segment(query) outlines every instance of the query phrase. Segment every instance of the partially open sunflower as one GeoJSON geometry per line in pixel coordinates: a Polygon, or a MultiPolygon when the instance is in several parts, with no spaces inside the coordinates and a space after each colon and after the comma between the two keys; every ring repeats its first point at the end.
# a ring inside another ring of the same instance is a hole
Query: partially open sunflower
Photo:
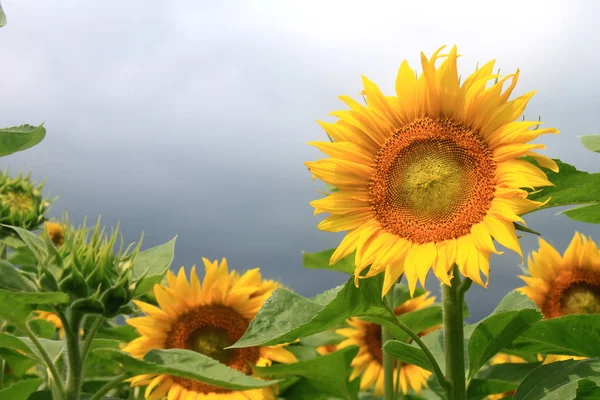
{"type": "MultiPolygon", "coordinates": [[[[346,321],[349,327],[336,330],[338,334],[347,338],[338,345],[339,349],[351,346],[359,346],[359,352],[352,362],[353,371],[350,377],[351,381],[361,375],[360,386],[362,390],[372,389],[376,397],[384,394],[384,382],[382,344],[382,334],[380,325],[354,317],[346,321]]],[[[400,366],[395,360],[394,379],[394,385],[398,385],[405,395],[410,388],[419,393],[427,386],[427,379],[432,373],[413,364],[400,363],[400,366]]],[[[428,297],[430,293],[424,293],[423,295],[413,298],[399,305],[395,310],[395,315],[400,315],[432,305],[436,297],[428,297]]],[[[434,327],[419,333],[419,336],[423,336],[440,327],[434,327]]]]}
{"type": "Polygon", "coordinates": [[[396,96],[385,96],[373,82],[363,77],[366,107],[346,96],[339,97],[351,109],[330,113],[340,119],[335,123],[319,122],[333,142],[311,142],[331,158],[305,163],[314,176],[340,189],[326,197],[312,202],[316,214],[326,212],[331,214],[317,226],[326,231],[349,231],[331,258],[331,264],[355,252],[355,279],[357,285],[362,271],[371,266],[363,278],[385,273],[383,293],[387,292],[403,272],[413,294],[417,280],[423,285],[430,268],[443,283],[450,285],[448,270],[456,263],[462,273],[484,287],[480,272],[488,278],[490,253],[498,253],[491,239],[523,256],[512,222],[523,222],[519,215],[533,210],[541,204],[527,199],[527,192],[522,189],[552,185],[540,169],[519,157],[530,155],[542,166],[557,171],[557,165],[550,159],[532,152],[546,146],[526,143],[542,134],[559,132],[554,128],[537,129],[538,122],[518,121],[534,91],[509,101],[520,71],[502,78],[492,73],[494,61],[488,62],[460,83],[457,68],[457,51],[455,46],[448,54],[440,54],[442,47],[428,59],[421,53],[422,74],[417,77],[406,61],[401,64],[396,81],[396,96]],[[435,63],[444,59],[439,67],[435,63]]]}
{"type": "MultiPolygon", "coordinates": [[[[128,319],[127,323],[136,328],[142,336],[134,340],[122,349],[141,359],[150,349],[182,348],[199,352],[247,374],[252,374],[251,365],[265,366],[275,362],[288,363],[297,361],[295,356],[282,346],[233,349],[224,349],[240,339],[264,302],[279,285],[275,281],[263,280],[258,269],[252,269],[241,275],[234,271],[229,272],[226,260],[222,260],[220,264],[203,259],[207,271],[201,284],[193,266],[188,282],[183,268],[175,275],[168,272],[168,286],[156,285],[154,291],[160,308],[143,302],[135,302],[148,316],[128,319]]],[[[131,380],[132,386],[148,385],[144,395],[148,399],[161,399],[166,396],[170,400],[204,399],[219,400],[275,400],[276,396],[272,388],[267,388],[242,391],[233,391],[189,379],[165,375],[140,375],[131,380]]]]}
{"type": "Polygon", "coordinates": [[[555,248],[539,237],[539,250],[532,252],[528,259],[528,269],[530,276],[520,276],[527,285],[518,289],[532,299],[541,310],[545,318],[553,318],[573,314],[595,314],[600,313],[600,250],[592,239],[576,232],[563,256],[558,253],[555,248]]]}

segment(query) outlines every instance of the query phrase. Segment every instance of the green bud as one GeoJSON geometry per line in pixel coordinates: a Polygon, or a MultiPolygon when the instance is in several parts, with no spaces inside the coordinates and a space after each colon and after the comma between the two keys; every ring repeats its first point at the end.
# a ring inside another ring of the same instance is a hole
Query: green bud
{"type": "MultiPolygon", "coordinates": [[[[48,211],[52,200],[44,199],[41,192],[44,183],[35,186],[30,178],[30,174],[24,177],[20,174],[13,180],[7,171],[0,173],[0,223],[15,226],[29,230],[33,230],[39,227],[45,220],[45,215],[48,211]]],[[[5,236],[12,235],[14,231],[12,229],[0,228],[0,235],[5,236]]]]}

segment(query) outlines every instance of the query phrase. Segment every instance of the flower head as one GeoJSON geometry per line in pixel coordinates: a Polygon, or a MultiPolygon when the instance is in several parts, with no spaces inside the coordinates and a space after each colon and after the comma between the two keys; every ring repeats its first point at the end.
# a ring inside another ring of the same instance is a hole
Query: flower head
{"type": "MultiPolygon", "coordinates": [[[[123,349],[139,359],[152,349],[182,348],[199,352],[233,368],[251,375],[251,365],[266,366],[273,362],[290,363],[296,361],[296,357],[282,345],[231,349],[224,349],[239,340],[264,302],[279,285],[275,281],[263,280],[258,269],[252,269],[241,275],[234,271],[229,271],[226,260],[212,262],[203,259],[206,271],[204,281],[200,281],[193,266],[188,280],[183,267],[176,276],[168,272],[168,285],[155,285],[154,290],[159,307],[138,301],[134,301],[148,316],[128,319],[127,323],[136,328],[142,335],[123,349]]],[[[276,396],[271,388],[242,391],[233,391],[189,379],[165,375],[143,375],[131,379],[132,386],[148,385],[145,398],[158,399],[168,395],[169,399],[184,400],[189,398],[221,400],[232,399],[261,399],[274,400],[276,396]]]]}
{"type": "Polygon", "coordinates": [[[539,122],[515,121],[522,115],[533,92],[509,100],[518,79],[519,71],[502,78],[492,73],[494,61],[485,64],[460,84],[457,68],[457,50],[455,46],[446,54],[441,54],[442,47],[429,58],[421,54],[423,72],[418,78],[405,60],[400,67],[396,83],[396,96],[385,96],[373,82],[363,77],[366,107],[346,96],[339,97],[350,109],[331,113],[340,119],[335,123],[319,122],[334,142],[317,142],[311,143],[331,158],[305,163],[313,175],[339,189],[326,197],[312,202],[316,213],[330,213],[319,225],[320,230],[348,232],[329,261],[335,262],[355,252],[355,281],[384,272],[383,294],[387,292],[404,272],[412,294],[418,279],[423,286],[430,268],[443,283],[450,285],[449,271],[456,262],[461,273],[483,286],[487,285],[490,253],[499,253],[491,239],[523,256],[513,223],[523,221],[519,215],[533,210],[542,204],[527,199],[527,192],[522,189],[551,185],[542,170],[520,157],[531,156],[543,166],[557,171],[555,161],[532,152],[546,146],[526,143],[544,133],[558,133],[554,128],[538,129],[539,122]]]}

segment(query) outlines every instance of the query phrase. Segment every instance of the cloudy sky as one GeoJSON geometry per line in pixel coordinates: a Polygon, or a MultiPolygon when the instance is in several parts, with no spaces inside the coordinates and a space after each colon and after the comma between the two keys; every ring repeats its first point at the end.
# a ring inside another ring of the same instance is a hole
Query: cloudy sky
{"type": "MultiPolygon", "coordinates": [[[[319,1],[69,1],[1,0],[9,24],[0,30],[0,126],[45,122],[48,137],[36,148],[1,159],[2,167],[33,172],[35,179],[46,180],[46,191],[61,198],[53,205],[53,217],[67,210],[75,223],[101,214],[105,223],[113,226],[119,218],[127,241],[135,241],[144,229],[146,249],[179,235],[173,268],[201,263],[201,257],[216,258],[227,257],[232,267],[240,270],[260,266],[266,276],[278,279],[308,297],[343,282],[347,278],[337,273],[302,269],[301,251],[320,251],[339,244],[341,235],[317,231],[309,201],[318,197],[319,183],[313,183],[303,163],[321,156],[305,142],[327,139],[315,120],[333,121],[327,113],[344,107],[337,95],[358,96],[363,74],[379,84],[384,92],[391,95],[398,66],[406,58],[418,71],[420,50],[429,55],[440,46],[457,44],[462,55],[458,66],[463,76],[473,71],[477,63],[495,59],[503,74],[522,69],[517,94],[538,90],[525,114],[528,119],[542,118],[544,124],[560,128],[561,134],[540,139],[549,147],[544,153],[591,172],[600,172],[600,156],[581,147],[577,135],[600,132],[600,77],[597,72],[600,29],[594,16],[600,12],[600,4],[592,1],[510,1],[494,2],[397,2],[319,1]]],[[[507,291],[519,285],[519,256],[493,256],[490,288],[473,288],[468,294],[474,319],[486,315],[507,291]]],[[[563,251],[576,229],[600,240],[600,227],[571,221],[555,209],[530,215],[526,221],[563,251]]],[[[525,252],[535,249],[536,239],[528,236],[522,240],[525,252]]],[[[438,293],[437,281],[430,279],[427,288],[438,293]]]]}

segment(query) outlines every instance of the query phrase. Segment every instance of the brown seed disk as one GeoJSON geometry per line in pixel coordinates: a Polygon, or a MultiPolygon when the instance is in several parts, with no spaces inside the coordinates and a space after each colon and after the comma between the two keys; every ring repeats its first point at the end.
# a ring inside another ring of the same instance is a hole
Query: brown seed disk
{"type": "MultiPolygon", "coordinates": [[[[223,305],[212,305],[208,306],[201,306],[179,317],[172,327],[166,340],[166,348],[176,348],[194,350],[193,343],[197,343],[199,337],[209,330],[213,333],[220,332],[225,336],[219,341],[227,343],[226,347],[236,342],[242,337],[249,325],[248,321],[231,308],[223,305]]],[[[227,365],[248,375],[252,372],[251,365],[255,365],[261,355],[258,347],[224,350],[227,365]]],[[[228,393],[232,390],[218,387],[194,380],[177,377],[171,377],[175,382],[187,389],[200,393],[228,393]]]]}
{"type": "Polygon", "coordinates": [[[387,231],[416,243],[437,242],[459,237],[469,233],[473,225],[482,221],[494,197],[495,186],[494,181],[496,165],[491,152],[479,134],[448,118],[433,119],[426,117],[406,125],[393,133],[376,156],[375,171],[370,183],[371,206],[378,220],[387,231]]]}
{"type": "Polygon", "coordinates": [[[571,314],[587,314],[600,313],[600,273],[592,270],[563,270],[554,281],[551,288],[547,294],[547,298],[542,308],[542,312],[546,318],[553,318],[571,314]]]}

